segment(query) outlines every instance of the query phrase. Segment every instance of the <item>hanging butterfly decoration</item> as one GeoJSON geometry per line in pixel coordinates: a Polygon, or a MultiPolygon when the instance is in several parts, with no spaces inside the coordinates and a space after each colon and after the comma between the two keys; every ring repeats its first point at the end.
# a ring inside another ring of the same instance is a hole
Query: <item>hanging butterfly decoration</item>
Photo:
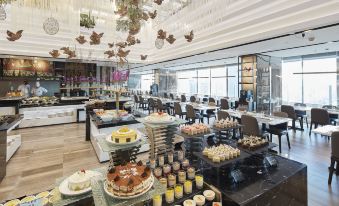
{"type": "Polygon", "coordinates": [[[122,58],[120,56],[119,61],[119,65],[122,66],[127,62],[128,61],[126,61],[122,58]]]}
{"type": "Polygon", "coordinates": [[[160,29],[159,31],[158,29],[158,34],[157,38],[160,39],[166,39],[166,32],[164,30],[160,29]]]}
{"type": "Polygon", "coordinates": [[[53,50],[48,53],[54,58],[58,58],[61,54],[60,55],[59,50],[53,50]]]}
{"type": "Polygon", "coordinates": [[[110,58],[115,56],[115,54],[113,50],[109,50],[107,51],[106,51],[103,53],[109,56],[106,58],[110,58]]]}
{"type": "Polygon", "coordinates": [[[115,44],[117,45],[115,46],[121,47],[119,48],[124,48],[128,45],[127,44],[126,42],[119,42],[115,44]]]}
{"type": "Polygon", "coordinates": [[[130,50],[123,51],[120,47],[117,54],[118,57],[123,57],[124,58],[129,54],[130,50]]]}
{"type": "Polygon", "coordinates": [[[76,39],[75,37],[76,41],[80,44],[83,44],[87,42],[87,41],[83,35],[78,36],[76,39]]]}
{"type": "Polygon", "coordinates": [[[70,51],[66,54],[68,55],[67,59],[75,58],[76,57],[75,50],[74,51],[70,51]]]}
{"type": "Polygon", "coordinates": [[[173,44],[176,40],[177,39],[173,37],[175,36],[171,34],[172,35],[169,35],[166,39],[168,43],[173,44]]]}
{"type": "Polygon", "coordinates": [[[152,13],[153,12],[148,12],[148,14],[151,19],[155,19],[157,15],[157,10],[156,10],[152,13]]]}
{"type": "Polygon", "coordinates": [[[145,21],[147,21],[149,18],[148,14],[145,12],[143,12],[141,18],[145,21]]]}
{"type": "Polygon", "coordinates": [[[148,55],[140,55],[141,59],[142,60],[146,60],[148,55]]]}
{"type": "Polygon", "coordinates": [[[161,5],[163,1],[164,0],[154,0],[154,3],[158,4],[156,5],[161,5]]]}
{"type": "Polygon", "coordinates": [[[114,43],[108,43],[109,48],[113,48],[114,47],[114,43]]]}
{"type": "Polygon", "coordinates": [[[136,40],[134,36],[129,34],[126,41],[128,46],[131,46],[136,44],[136,40]]]}
{"type": "Polygon", "coordinates": [[[90,45],[99,45],[100,43],[100,41],[104,33],[101,33],[99,34],[94,31],[93,30],[91,37],[90,35],[91,42],[90,40],[90,45]]]}
{"type": "Polygon", "coordinates": [[[249,72],[253,69],[250,67],[248,68],[246,67],[242,70],[249,72]]]}
{"type": "Polygon", "coordinates": [[[22,36],[23,30],[20,30],[15,33],[11,32],[12,31],[7,30],[7,35],[8,35],[7,39],[10,41],[15,41],[21,38],[22,36]]]}
{"type": "Polygon", "coordinates": [[[136,39],[136,43],[139,44],[142,42],[138,39],[136,39]]]}
{"type": "Polygon", "coordinates": [[[188,35],[184,35],[184,36],[187,41],[188,42],[192,42],[192,41],[194,37],[193,29],[188,35]]]}
{"type": "Polygon", "coordinates": [[[62,50],[64,53],[65,54],[69,53],[70,51],[69,47],[63,47],[59,49],[62,50]]]}

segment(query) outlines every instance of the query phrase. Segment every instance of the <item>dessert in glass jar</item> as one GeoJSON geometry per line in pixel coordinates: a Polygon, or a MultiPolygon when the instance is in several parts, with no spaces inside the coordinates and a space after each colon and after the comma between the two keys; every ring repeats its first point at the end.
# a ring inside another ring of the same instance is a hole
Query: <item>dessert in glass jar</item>
{"type": "Polygon", "coordinates": [[[168,188],[165,193],[165,198],[167,203],[173,203],[174,201],[174,189],[172,188],[168,188]]]}
{"type": "Polygon", "coordinates": [[[184,184],[184,190],[185,194],[191,194],[192,192],[192,181],[188,180],[186,180],[184,184]]]}
{"type": "Polygon", "coordinates": [[[154,170],[154,175],[157,177],[161,177],[162,175],[162,168],[160,167],[156,167],[154,170]]]}
{"type": "Polygon", "coordinates": [[[177,184],[175,187],[175,198],[179,199],[183,197],[183,186],[181,184],[177,184]]]}
{"type": "Polygon", "coordinates": [[[193,167],[188,167],[187,170],[187,178],[191,180],[193,180],[195,177],[195,168],[193,167]]]}
{"type": "Polygon", "coordinates": [[[184,170],[180,170],[178,173],[178,179],[179,183],[183,183],[182,184],[186,181],[186,172],[184,170]]]}
{"type": "Polygon", "coordinates": [[[173,163],[172,168],[173,166],[173,171],[177,172],[178,171],[180,170],[180,163],[176,161],[176,162],[173,163]]]}
{"type": "Polygon", "coordinates": [[[165,164],[163,167],[163,171],[164,175],[166,175],[171,172],[171,166],[169,164],[165,164]]]}
{"type": "Polygon", "coordinates": [[[169,187],[173,187],[176,183],[176,175],[174,174],[169,174],[168,177],[168,185],[169,187]]]}

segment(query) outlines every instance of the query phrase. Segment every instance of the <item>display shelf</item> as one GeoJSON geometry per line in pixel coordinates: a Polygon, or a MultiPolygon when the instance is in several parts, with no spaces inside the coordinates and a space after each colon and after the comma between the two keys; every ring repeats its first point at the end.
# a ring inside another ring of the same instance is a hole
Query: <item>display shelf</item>
{"type": "Polygon", "coordinates": [[[276,144],[271,142],[268,142],[270,143],[266,145],[258,148],[254,150],[247,149],[240,146],[238,146],[238,150],[239,149],[242,151],[246,152],[250,154],[256,154],[266,152],[271,149],[279,145],[276,144]]]}
{"type": "Polygon", "coordinates": [[[154,182],[152,188],[147,192],[139,197],[127,199],[126,200],[118,199],[112,197],[107,194],[106,193],[104,189],[104,184],[105,180],[102,178],[97,177],[92,179],[91,183],[92,187],[93,197],[95,204],[95,205],[106,206],[124,206],[128,205],[132,206],[137,204],[141,204],[153,198],[153,196],[157,195],[161,195],[165,193],[166,192],[166,188],[155,178],[154,177],[154,182]]]}

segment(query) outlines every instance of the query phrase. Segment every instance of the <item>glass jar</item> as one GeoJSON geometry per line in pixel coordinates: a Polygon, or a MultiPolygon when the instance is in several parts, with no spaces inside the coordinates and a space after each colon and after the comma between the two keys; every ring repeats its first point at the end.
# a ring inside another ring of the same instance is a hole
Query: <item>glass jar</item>
{"type": "Polygon", "coordinates": [[[174,153],[170,152],[168,154],[168,163],[171,164],[172,164],[174,160],[173,154],[174,153]]]}
{"type": "Polygon", "coordinates": [[[203,187],[204,178],[203,177],[201,174],[197,174],[195,177],[196,186],[198,189],[202,189],[203,187]]]}
{"type": "Polygon", "coordinates": [[[160,195],[155,195],[153,198],[153,206],[161,206],[162,204],[162,196],[160,195]]]}
{"type": "Polygon", "coordinates": [[[169,204],[174,202],[174,189],[172,188],[168,188],[165,193],[165,198],[167,203],[169,204]]]}
{"type": "Polygon", "coordinates": [[[187,178],[191,180],[193,180],[195,177],[195,168],[193,167],[188,167],[187,172],[187,178]]]}
{"type": "Polygon", "coordinates": [[[178,153],[178,160],[181,161],[184,159],[184,152],[181,150],[179,150],[178,153]]]}
{"type": "Polygon", "coordinates": [[[159,155],[158,159],[159,163],[159,165],[161,168],[164,164],[164,156],[163,155],[159,155]]]}
{"type": "Polygon", "coordinates": [[[168,177],[168,186],[170,187],[174,187],[176,183],[176,175],[174,174],[169,174],[168,177]]]}
{"type": "Polygon", "coordinates": [[[186,172],[184,170],[180,170],[178,173],[178,179],[179,183],[183,183],[182,184],[186,181],[186,172]]]}
{"type": "Polygon", "coordinates": [[[175,198],[179,199],[183,197],[183,185],[179,184],[178,183],[175,187],[175,198]]]}
{"type": "Polygon", "coordinates": [[[192,192],[192,181],[188,180],[186,180],[184,184],[184,190],[185,194],[191,194],[192,192]]]}
{"type": "Polygon", "coordinates": [[[154,175],[157,177],[161,177],[162,175],[162,168],[158,167],[154,169],[154,175]]]}
{"type": "Polygon", "coordinates": [[[180,163],[178,162],[174,162],[172,166],[173,167],[173,171],[177,172],[178,171],[180,170],[180,163]]]}
{"type": "Polygon", "coordinates": [[[171,171],[171,166],[169,164],[165,164],[163,167],[163,171],[164,175],[166,175],[170,173],[171,171]]]}
{"type": "Polygon", "coordinates": [[[151,158],[153,159],[150,159],[150,165],[151,169],[155,169],[156,165],[156,163],[155,159],[151,158]]]}

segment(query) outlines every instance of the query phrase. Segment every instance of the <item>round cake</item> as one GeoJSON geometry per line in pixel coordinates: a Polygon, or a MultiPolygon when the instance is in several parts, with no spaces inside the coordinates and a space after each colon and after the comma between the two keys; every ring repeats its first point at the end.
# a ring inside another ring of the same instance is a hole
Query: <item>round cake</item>
{"type": "Polygon", "coordinates": [[[82,170],[75,173],[68,178],[68,188],[73,191],[77,191],[85,189],[90,187],[91,183],[90,181],[90,177],[86,172],[85,170],[82,170]]]}
{"type": "Polygon", "coordinates": [[[151,170],[149,167],[143,165],[141,161],[137,163],[128,163],[118,166],[110,168],[107,177],[107,191],[111,193],[116,196],[124,197],[133,196],[141,193],[150,188],[153,183],[153,178],[151,170]]]}
{"type": "Polygon", "coordinates": [[[122,127],[116,131],[112,132],[112,141],[116,143],[121,144],[128,143],[136,141],[137,137],[137,135],[136,131],[127,127],[122,127]]]}

